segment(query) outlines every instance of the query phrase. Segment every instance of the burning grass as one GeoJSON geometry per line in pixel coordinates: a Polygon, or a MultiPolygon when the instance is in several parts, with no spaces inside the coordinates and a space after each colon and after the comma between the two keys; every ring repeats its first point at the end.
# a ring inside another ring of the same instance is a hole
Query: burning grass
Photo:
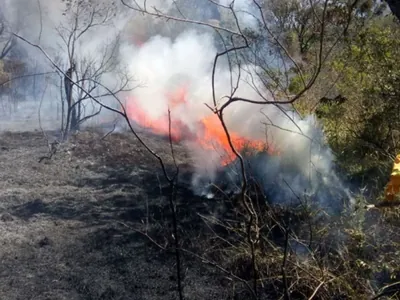
{"type": "MultiPolygon", "coordinates": [[[[216,114],[210,111],[204,116],[200,113],[195,113],[197,114],[193,119],[184,121],[184,118],[179,114],[192,114],[197,109],[189,100],[189,93],[187,85],[183,84],[178,86],[175,90],[169,91],[165,93],[166,103],[165,112],[170,112],[157,117],[153,115],[147,110],[142,108],[140,101],[132,96],[127,97],[125,110],[130,120],[140,126],[159,136],[170,136],[174,142],[184,142],[193,144],[204,151],[219,152],[220,154],[219,163],[223,166],[230,164],[237,158],[232,149],[224,129],[216,114]]],[[[230,130],[230,139],[235,149],[240,152],[250,149],[253,151],[268,151],[269,154],[279,154],[279,150],[266,139],[252,139],[230,130]]]]}
{"type": "MultiPolygon", "coordinates": [[[[96,131],[85,131],[73,136],[69,142],[61,146],[53,159],[38,163],[38,158],[47,152],[47,147],[40,133],[6,133],[2,135],[0,153],[3,164],[1,171],[1,229],[3,238],[2,267],[8,273],[0,281],[0,296],[4,299],[23,298],[33,294],[38,299],[83,299],[157,299],[174,298],[176,281],[172,250],[171,217],[167,199],[168,192],[156,161],[143,150],[131,136],[123,133],[110,135],[103,139],[104,134],[96,131]]],[[[287,287],[292,299],[368,299],[379,293],[391,295],[394,300],[400,268],[398,252],[400,242],[398,217],[393,210],[359,210],[327,217],[306,206],[270,205],[264,190],[254,187],[251,194],[252,203],[256,210],[259,233],[255,246],[258,295],[260,299],[279,299],[287,287]]],[[[253,272],[246,223],[248,215],[237,197],[217,192],[212,199],[195,195],[191,188],[190,160],[183,146],[176,145],[177,162],[183,167],[176,201],[184,271],[184,292],[187,299],[249,299],[251,293],[247,285],[252,286],[253,272]]],[[[147,136],[146,141],[166,159],[167,165],[172,163],[168,143],[155,136],[147,136]]]]}

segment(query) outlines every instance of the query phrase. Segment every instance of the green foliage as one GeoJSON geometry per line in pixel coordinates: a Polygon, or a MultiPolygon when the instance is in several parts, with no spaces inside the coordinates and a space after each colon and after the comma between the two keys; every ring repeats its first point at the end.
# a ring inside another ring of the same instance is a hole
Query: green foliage
{"type": "Polygon", "coordinates": [[[330,143],[348,170],[356,171],[366,171],[366,169],[384,166],[385,170],[390,167],[392,159],[400,150],[400,71],[397,67],[400,63],[400,28],[385,18],[374,20],[359,33],[353,42],[346,47],[332,64],[333,68],[341,77],[336,86],[339,92],[349,100],[342,105],[320,105],[317,111],[318,115],[322,120],[330,143]],[[364,166],[362,170],[355,166],[364,166]]]}
{"type": "Polygon", "coordinates": [[[307,83],[308,80],[310,80],[310,76],[309,74],[303,75],[303,78],[298,74],[291,78],[290,83],[288,87],[289,92],[293,94],[296,94],[303,90],[305,86],[303,80],[307,83]]]}

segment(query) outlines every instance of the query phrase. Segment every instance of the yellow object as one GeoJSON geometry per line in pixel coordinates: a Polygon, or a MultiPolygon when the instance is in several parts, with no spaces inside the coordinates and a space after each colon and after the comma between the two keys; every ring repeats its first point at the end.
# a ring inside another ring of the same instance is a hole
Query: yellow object
{"type": "Polygon", "coordinates": [[[400,154],[396,156],[393,167],[389,182],[386,187],[385,194],[386,201],[387,200],[394,200],[395,196],[400,193],[400,154]]]}

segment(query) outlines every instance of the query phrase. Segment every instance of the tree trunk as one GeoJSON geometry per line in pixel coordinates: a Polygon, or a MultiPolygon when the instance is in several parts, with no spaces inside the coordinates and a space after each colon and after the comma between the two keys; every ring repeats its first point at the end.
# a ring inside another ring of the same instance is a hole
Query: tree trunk
{"type": "Polygon", "coordinates": [[[71,115],[71,121],[70,128],[71,132],[73,132],[77,130],[79,130],[78,118],[77,113],[77,105],[74,105],[76,103],[71,103],[75,106],[72,108],[71,115]]]}
{"type": "Polygon", "coordinates": [[[74,106],[73,91],[73,87],[72,78],[75,67],[75,66],[72,62],[70,66],[70,67],[67,71],[64,78],[64,83],[65,93],[67,105],[67,117],[65,127],[65,138],[69,137],[68,136],[70,131],[72,131],[76,130],[77,123],[76,106],[74,106]]]}

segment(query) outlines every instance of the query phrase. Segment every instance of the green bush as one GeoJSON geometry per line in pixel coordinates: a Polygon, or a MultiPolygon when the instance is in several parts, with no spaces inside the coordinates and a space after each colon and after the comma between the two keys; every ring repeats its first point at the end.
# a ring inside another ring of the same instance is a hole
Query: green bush
{"type": "MultiPolygon", "coordinates": [[[[384,174],[389,172],[393,159],[400,150],[400,69],[396,66],[400,66],[400,27],[388,19],[383,18],[375,20],[363,28],[351,43],[345,47],[332,63],[333,70],[341,76],[335,87],[339,93],[348,99],[344,104],[330,104],[318,105],[317,114],[323,122],[328,140],[345,169],[352,174],[367,174],[370,170],[374,175],[378,169],[384,174]]],[[[379,189],[386,182],[387,177],[383,176],[378,184],[379,189]]]]}

